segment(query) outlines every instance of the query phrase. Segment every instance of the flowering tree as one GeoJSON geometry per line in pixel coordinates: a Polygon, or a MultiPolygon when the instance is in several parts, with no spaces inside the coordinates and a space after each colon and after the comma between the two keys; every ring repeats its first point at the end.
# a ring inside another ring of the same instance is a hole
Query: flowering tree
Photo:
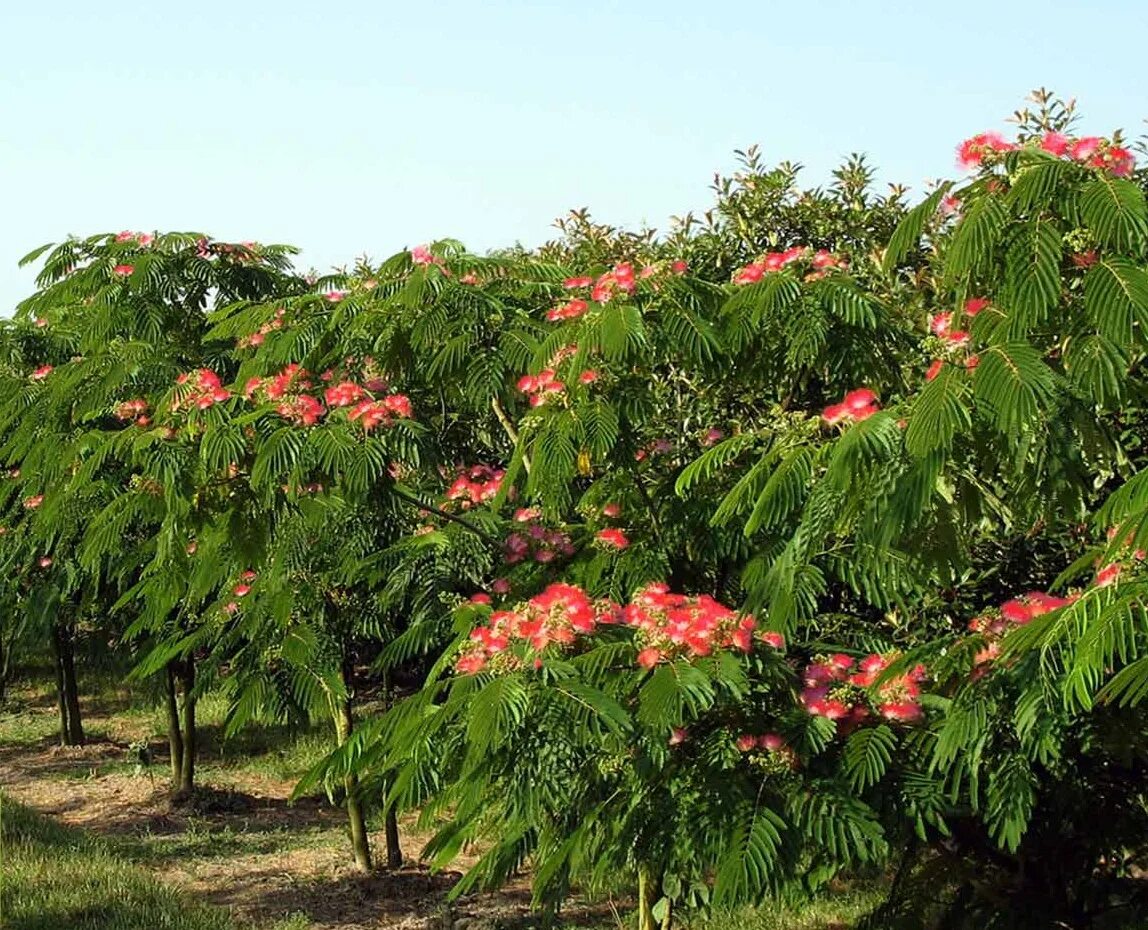
{"type": "Polygon", "coordinates": [[[1077,134],[1072,109],[1039,93],[1013,139],[981,132],[958,148],[964,182],[946,181],[910,210],[900,188],[877,197],[864,161],[848,161],[827,190],[801,191],[792,165],[769,170],[750,149],[737,176],[716,181],[713,211],[680,219],[666,236],[620,233],[576,211],[542,249],[472,256],[453,240],[429,244],[320,280],[291,275],[283,249],[129,233],[64,244],[49,255],[39,291],[4,332],[2,440],[5,559],[21,568],[7,593],[25,617],[54,615],[41,604],[109,607],[141,650],[140,673],[168,672],[176,779],[190,791],[195,692],[216,681],[233,696],[232,722],[330,712],[339,746],[299,787],[339,785],[347,797],[356,861],[369,868],[364,805],[386,808],[390,863],[400,862],[394,808],[416,805],[435,834],[426,853],[441,866],[475,840],[487,850],[456,890],[496,885],[529,861],[537,903],[555,910],[573,887],[601,891],[632,881],[642,929],[671,924],[675,910],[816,888],[846,867],[899,862],[883,918],[977,926],[1002,916],[1083,924],[1102,908],[1135,903],[1131,866],[1144,861],[1144,736],[1138,706],[1148,693],[1143,607],[1148,510],[1142,443],[1144,330],[1148,323],[1148,210],[1133,154],[1120,138],[1077,134]],[[356,688],[377,675],[389,706],[398,675],[414,692],[372,720],[355,716],[356,688]],[[1087,830],[1098,811],[1111,829],[1087,830]]]}

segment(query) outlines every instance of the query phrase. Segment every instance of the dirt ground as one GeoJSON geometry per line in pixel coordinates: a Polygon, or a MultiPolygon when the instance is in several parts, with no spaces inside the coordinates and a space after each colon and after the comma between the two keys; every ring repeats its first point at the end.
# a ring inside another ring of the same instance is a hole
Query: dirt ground
{"type": "MultiPolygon", "coordinates": [[[[0,787],[15,800],[61,822],[109,838],[162,881],[181,888],[204,901],[229,909],[237,922],[264,930],[291,916],[290,930],[379,930],[467,930],[533,927],[526,884],[495,894],[470,896],[447,908],[443,899],[460,872],[433,873],[414,859],[426,838],[416,832],[411,817],[401,823],[402,845],[409,862],[402,869],[365,876],[351,868],[342,811],[315,797],[287,803],[294,784],[237,768],[221,780],[205,776],[203,796],[190,806],[175,807],[169,802],[162,742],[154,745],[155,758],[147,770],[135,771],[124,765],[133,747],[123,740],[97,739],[80,748],[63,748],[48,738],[25,745],[0,745],[0,787]]],[[[567,916],[575,922],[600,923],[611,911],[578,909],[567,916]]],[[[371,836],[376,850],[383,850],[382,834],[371,836]]],[[[94,714],[85,722],[100,723],[94,714]]]]}

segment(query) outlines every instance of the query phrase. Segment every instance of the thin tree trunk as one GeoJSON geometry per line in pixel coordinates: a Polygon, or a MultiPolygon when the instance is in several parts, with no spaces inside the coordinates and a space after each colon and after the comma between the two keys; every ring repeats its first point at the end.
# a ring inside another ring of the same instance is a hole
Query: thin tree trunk
{"type": "Polygon", "coordinates": [[[180,772],[176,794],[177,798],[185,799],[191,797],[195,792],[196,721],[195,717],[196,699],[194,692],[195,684],[195,667],[193,657],[189,655],[179,665],[182,695],[182,727],[181,739],[182,747],[180,772]]]}
{"type": "Polygon", "coordinates": [[[638,930],[658,930],[653,914],[653,908],[658,899],[658,892],[654,878],[648,866],[640,865],[638,871],[638,930]]]}
{"type": "MultiPolygon", "coordinates": [[[[370,871],[371,867],[370,849],[364,808],[359,795],[357,778],[353,772],[349,772],[344,776],[345,802],[350,828],[353,855],[356,866],[362,871],[370,871]]],[[[336,726],[339,745],[344,745],[351,735],[353,726],[352,704],[349,699],[340,700],[336,720],[336,726]]]]}
{"type": "Polygon", "coordinates": [[[73,631],[69,625],[56,622],[53,626],[53,641],[58,699],[58,707],[61,723],[61,744],[67,746],[77,746],[85,743],[80,710],[74,658],[73,631]]]}
{"type": "Polygon", "coordinates": [[[6,700],[6,689],[8,681],[10,668],[10,652],[6,647],[3,636],[3,632],[0,630],[0,705],[6,700]]]}
{"type": "Polygon", "coordinates": [[[183,766],[184,749],[176,687],[176,662],[172,661],[167,664],[165,671],[165,698],[170,761],[173,787],[179,787],[183,766]]]}
{"type": "MultiPolygon", "coordinates": [[[[350,829],[353,855],[357,869],[368,873],[371,869],[371,855],[364,807],[359,794],[357,776],[351,771],[344,776],[345,800],[350,829]]],[[[345,660],[342,669],[345,697],[339,700],[335,712],[335,722],[338,745],[343,746],[353,733],[353,693],[351,689],[352,673],[349,662],[345,660]]]]}
{"type": "MultiPolygon", "coordinates": [[[[384,814],[384,821],[387,864],[390,869],[399,869],[403,863],[403,858],[396,812],[393,804],[387,804],[384,814]]],[[[389,671],[384,671],[382,678],[385,710],[390,710],[393,702],[393,693],[389,671]]]]}

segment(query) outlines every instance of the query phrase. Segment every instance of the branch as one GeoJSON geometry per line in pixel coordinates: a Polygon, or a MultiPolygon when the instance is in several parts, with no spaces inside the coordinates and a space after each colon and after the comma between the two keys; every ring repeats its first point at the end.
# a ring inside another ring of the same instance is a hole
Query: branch
{"type": "Polygon", "coordinates": [[[397,497],[419,508],[449,521],[459,524],[485,541],[496,546],[501,546],[502,542],[468,521],[456,515],[443,510],[431,504],[423,502],[416,497],[401,490],[396,486],[392,486],[391,490],[397,497]]]}
{"type": "MultiPolygon", "coordinates": [[[[512,422],[505,411],[496,395],[491,398],[491,406],[496,416],[513,445],[517,447],[519,440],[519,435],[512,422]]],[[[531,469],[531,463],[528,455],[523,451],[523,466],[529,476],[531,469]]]]}

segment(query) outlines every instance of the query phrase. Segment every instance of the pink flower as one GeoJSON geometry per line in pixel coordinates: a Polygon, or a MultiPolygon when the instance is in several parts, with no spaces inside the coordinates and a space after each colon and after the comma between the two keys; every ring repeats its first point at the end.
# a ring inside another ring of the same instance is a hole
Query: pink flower
{"type": "Polygon", "coordinates": [[[671,263],[671,272],[676,275],[684,275],[688,269],[687,261],[678,258],[671,263]]]}
{"type": "Polygon", "coordinates": [[[498,578],[493,581],[491,585],[491,589],[494,593],[502,595],[508,593],[511,587],[509,580],[505,578],[498,578]]]}
{"type": "Polygon", "coordinates": [[[1067,151],[1071,158],[1080,161],[1086,161],[1096,154],[1100,147],[1103,140],[1099,137],[1085,137],[1072,141],[1067,147],[1067,151]]]}
{"type": "Polygon", "coordinates": [[[591,384],[598,380],[599,376],[597,372],[593,370],[586,370],[581,373],[579,377],[579,382],[585,385],[591,384]]]}
{"type": "Polygon", "coordinates": [[[224,605],[223,610],[228,614],[232,614],[236,613],[239,609],[239,605],[236,601],[231,601],[224,605]]]}
{"type": "Polygon", "coordinates": [[[834,425],[837,423],[849,418],[850,414],[847,406],[843,402],[826,407],[822,413],[822,417],[828,425],[834,425]]]}
{"type": "Polygon", "coordinates": [[[1044,151],[1057,157],[1062,157],[1069,151],[1069,138],[1062,134],[1057,132],[1046,132],[1040,142],[1040,148],[1044,151]]]}
{"type": "Polygon", "coordinates": [[[471,596],[470,601],[472,604],[481,605],[490,605],[492,602],[491,596],[485,593],[480,592],[471,596]]]}
{"type": "Polygon", "coordinates": [[[1014,149],[1015,145],[1006,141],[998,132],[986,132],[975,135],[961,143],[958,149],[958,166],[966,170],[977,167],[983,164],[986,158],[1014,149]]]}
{"type": "Polygon", "coordinates": [[[964,314],[970,317],[974,317],[983,310],[990,305],[989,299],[979,297],[969,299],[965,302],[963,310],[964,314]]]}
{"type": "Polygon", "coordinates": [[[650,669],[657,665],[662,656],[659,650],[653,647],[646,647],[638,652],[637,657],[637,662],[639,666],[646,669],[650,669]]]}
{"type": "Polygon", "coordinates": [[[725,434],[722,430],[715,428],[710,428],[704,435],[701,441],[702,446],[711,446],[723,439],[725,434]]]}
{"type": "Polygon", "coordinates": [[[930,365],[925,375],[925,379],[930,382],[936,378],[939,375],[943,368],[943,361],[940,359],[935,359],[930,365]]]}
{"type": "Polygon", "coordinates": [[[679,745],[687,740],[688,736],[688,731],[684,728],[680,727],[672,728],[671,735],[668,742],[672,746],[679,745]]]}
{"type": "Polygon", "coordinates": [[[602,506],[602,511],[603,515],[609,518],[615,518],[619,516],[621,511],[620,505],[612,502],[602,506]]]}
{"type": "Polygon", "coordinates": [[[49,556],[44,556],[40,558],[38,563],[41,568],[46,568],[50,567],[53,563],[53,559],[49,556]]]}
{"type": "Polygon", "coordinates": [[[611,548],[622,550],[628,547],[630,543],[627,537],[621,530],[614,528],[607,528],[600,531],[596,534],[596,539],[611,548]]]}
{"type": "Polygon", "coordinates": [[[748,752],[753,750],[757,745],[757,737],[749,734],[743,734],[736,739],[735,744],[737,749],[742,752],[748,752]]]}
{"type": "Polygon", "coordinates": [[[594,278],[587,276],[581,276],[577,277],[569,277],[564,280],[563,285],[566,289],[574,289],[589,286],[593,284],[594,278]]]}
{"type": "Polygon", "coordinates": [[[410,250],[410,258],[413,263],[423,265],[435,263],[436,259],[425,245],[421,245],[415,247],[410,250]]]}
{"type": "Polygon", "coordinates": [[[131,275],[134,271],[134,265],[128,264],[118,264],[113,267],[113,273],[120,276],[126,276],[131,275]]]}
{"type": "Polygon", "coordinates": [[[930,318],[930,331],[937,336],[943,336],[949,331],[951,323],[951,313],[946,312],[935,314],[930,318]]]}
{"type": "Polygon", "coordinates": [[[53,370],[53,366],[46,364],[35,369],[30,376],[31,380],[42,380],[48,376],[53,370]]]}
{"type": "Polygon", "coordinates": [[[338,302],[342,300],[346,297],[346,291],[334,290],[329,292],[325,295],[326,299],[331,302],[338,302]]]}
{"type": "Polygon", "coordinates": [[[738,271],[733,278],[733,283],[740,285],[745,285],[755,283],[761,280],[765,273],[766,268],[763,264],[751,263],[738,271]]]}
{"type": "Polygon", "coordinates": [[[250,586],[246,584],[238,584],[233,590],[236,597],[245,597],[251,590],[250,586]]]}
{"type": "Polygon", "coordinates": [[[41,317],[37,317],[34,322],[36,327],[43,328],[48,326],[48,319],[41,317]]]}
{"type": "Polygon", "coordinates": [[[778,733],[767,733],[758,737],[757,743],[760,748],[767,751],[774,752],[781,749],[786,745],[784,740],[778,733]]]}
{"type": "Polygon", "coordinates": [[[773,648],[780,650],[785,650],[785,641],[784,636],[780,633],[772,631],[764,631],[759,635],[762,641],[773,648]]]}
{"type": "Polygon", "coordinates": [[[871,389],[865,388],[860,388],[845,394],[844,403],[848,410],[855,415],[866,410],[876,403],[876,395],[871,389]]]}
{"type": "Polygon", "coordinates": [[[44,497],[43,495],[35,495],[24,499],[23,506],[25,509],[32,510],[36,509],[43,503],[44,497]]]}

